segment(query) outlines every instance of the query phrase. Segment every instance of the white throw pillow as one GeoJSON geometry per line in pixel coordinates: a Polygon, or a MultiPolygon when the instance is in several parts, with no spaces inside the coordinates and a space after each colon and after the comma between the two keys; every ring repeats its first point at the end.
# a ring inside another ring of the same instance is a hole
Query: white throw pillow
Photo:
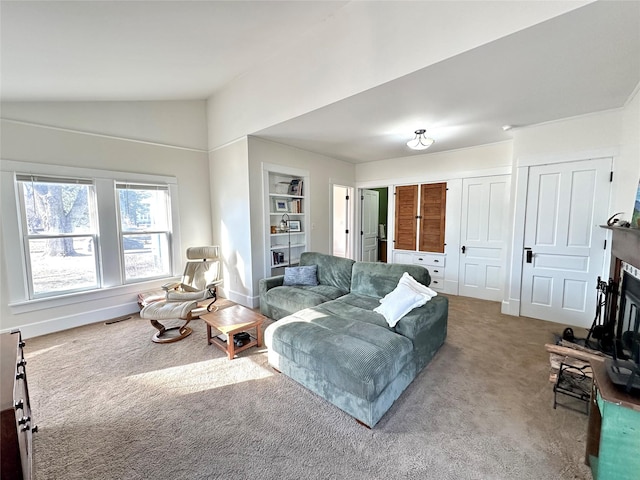
{"type": "Polygon", "coordinates": [[[380,305],[373,310],[377,313],[382,314],[385,318],[389,326],[393,328],[401,318],[415,308],[423,305],[437,294],[432,290],[416,281],[406,271],[401,278],[396,288],[380,300],[380,305]]]}
{"type": "MultiPolygon", "coordinates": [[[[414,291],[425,294],[431,298],[437,296],[437,292],[422,284],[413,278],[408,272],[404,272],[397,285],[405,285],[412,288],[414,291]]],[[[381,303],[385,303],[387,299],[392,292],[391,292],[379,301],[381,303]]]]}

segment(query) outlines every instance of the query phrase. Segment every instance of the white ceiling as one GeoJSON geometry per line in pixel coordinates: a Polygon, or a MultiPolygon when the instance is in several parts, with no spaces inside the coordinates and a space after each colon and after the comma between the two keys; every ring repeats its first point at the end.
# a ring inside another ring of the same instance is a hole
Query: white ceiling
{"type": "MultiPolygon", "coordinates": [[[[413,155],[405,144],[413,130],[424,127],[436,141],[428,153],[508,140],[511,133],[502,131],[502,125],[524,126],[623,106],[640,81],[640,1],[615,2],[601,1],[578,9],[349,98],[260,131],[248,133],[355,163],[413,155]]],[[[52,100],[144,100],[203,99],[258,64],[267,61],[310,28],[332,16],[348,2],[148,2],[2,2],[0,6],[2,99],[15,101],[52,100]]]]}
{"type": "Polygon", "coordinates": [[[2,81],[1,90],[3,100],[20,101],[167,100],[206,99],[216,90],[259,63],[266,61],[301,35],[312,25],[321,22],[349,2],[343,1],[103,1],[2,1],[0,5],[0,20],[2,81]]]}
{"type": "Polygon", "coordinates": [[[426,151],[413,152],[404,145],[416,128],[427,128],[427,136],[437,140],[426,152],[431,153],[509,140],[513,132],[503,131],[502,126],[521,127],[623,106],[640,82],[640,2],[627,2],[614,9],[602,4],[592,4],[482,46],[401,78],[302,116],[256,132],[259,136],[356,163],[421,154],[426,151]]]}

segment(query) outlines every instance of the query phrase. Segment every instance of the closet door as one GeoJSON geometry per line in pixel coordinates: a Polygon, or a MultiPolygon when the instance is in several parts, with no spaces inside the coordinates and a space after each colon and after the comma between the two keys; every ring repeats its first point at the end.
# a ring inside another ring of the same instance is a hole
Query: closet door
{"type": "Polygon", "coordinates": [[[395,190],[395,241],[394,248],[405,250],[416,250],[417,220],[418,192],[418,185],[408,185],[404,186],[397,186],[395,190]]]}
{"type": "Polygon", "coordinates": [[[446,220],[446,183],[436,183],[434,184],[422,184],[420,190],[420,227],[419,250],[425,252],[433,252],[444,253],[445,222],[446,220]]]}
{"type": "Polygon", "coordinates": [[[461,230],[461,247],[459,278],[459,295],[495,301],[502,301],[506,266],[506,253],[509,236],[509,219],[508,210],[510,194],[510,175],[463,179],[461,230]]]}

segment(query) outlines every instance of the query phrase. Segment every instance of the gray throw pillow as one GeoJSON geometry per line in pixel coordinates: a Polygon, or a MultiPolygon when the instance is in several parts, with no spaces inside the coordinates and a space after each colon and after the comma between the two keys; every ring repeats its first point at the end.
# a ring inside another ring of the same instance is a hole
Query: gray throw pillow
{"type": "Polygon", "coordinates": [[[283,285],[287,286],[291,286],[295,285],[300,286],[313,286],[318,285],[317,272],[317,265],[311,265],[309,266],[289,267],[285,267],[285,269],[283,285]]]}

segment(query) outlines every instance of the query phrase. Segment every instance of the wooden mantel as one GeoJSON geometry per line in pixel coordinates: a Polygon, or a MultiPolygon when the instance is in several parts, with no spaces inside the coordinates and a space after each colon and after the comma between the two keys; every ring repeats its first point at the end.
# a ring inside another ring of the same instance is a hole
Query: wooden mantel
{"type": "Polygon", "coordinates": [[[612,243],[611,252],[612,256],[624,262],[632,265],[637,268],[640,268],[640,229],[627,228],[621,227],[610,227],[605,225],[601,227],[612,231],[612,243]]]}

